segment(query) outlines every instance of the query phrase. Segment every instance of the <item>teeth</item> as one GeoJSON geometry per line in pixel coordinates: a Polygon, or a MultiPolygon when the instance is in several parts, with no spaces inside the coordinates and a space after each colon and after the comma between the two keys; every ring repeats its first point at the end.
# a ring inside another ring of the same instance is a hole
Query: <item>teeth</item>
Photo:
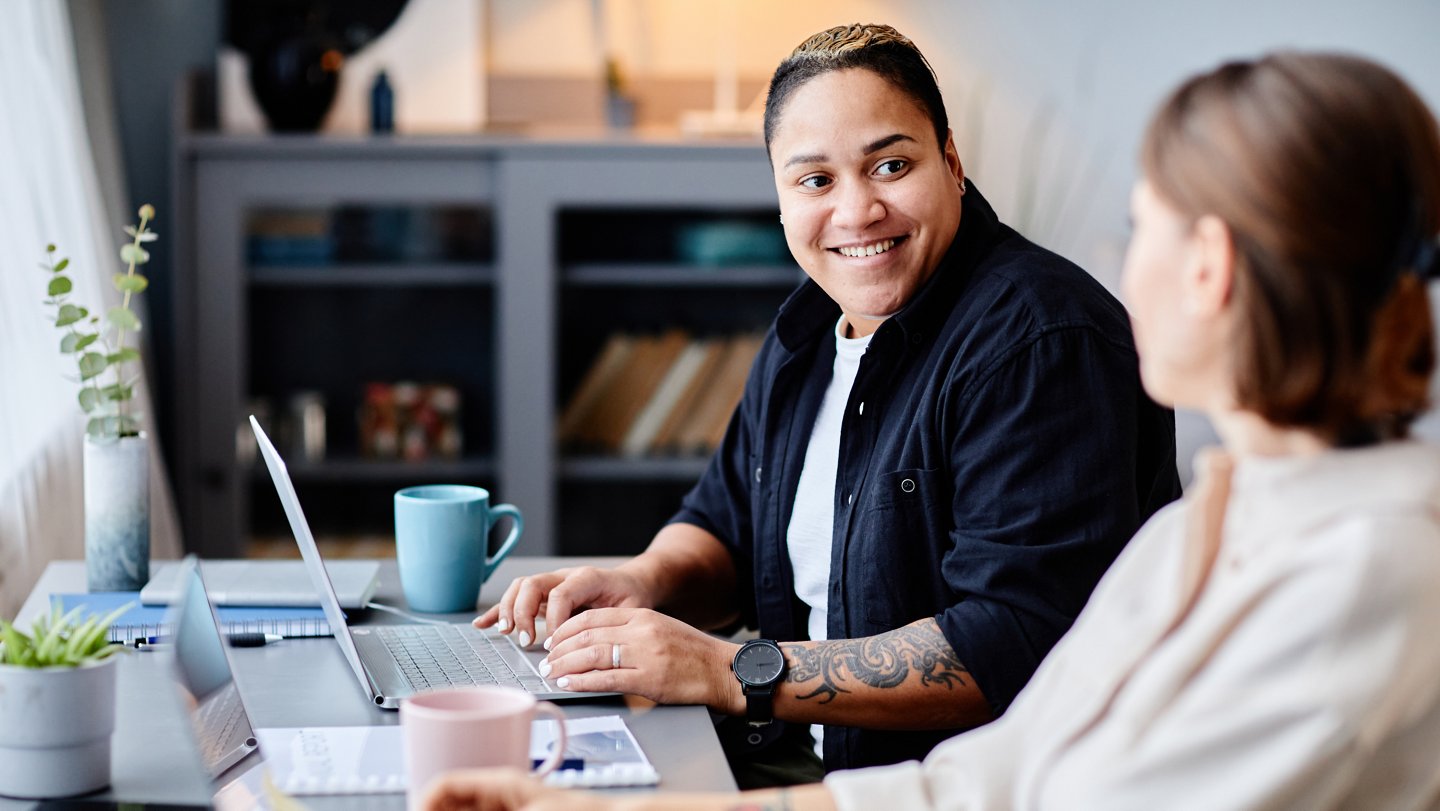
{"type": "Polygon", "coordinates": [[[869,245],[861,246],[849,246],[841,247],[837,250],[843,255],[849,257],[864,257],[873,256],[887,251],[895,245],[895,240],[891,239],[886,239],[869,245]]]}

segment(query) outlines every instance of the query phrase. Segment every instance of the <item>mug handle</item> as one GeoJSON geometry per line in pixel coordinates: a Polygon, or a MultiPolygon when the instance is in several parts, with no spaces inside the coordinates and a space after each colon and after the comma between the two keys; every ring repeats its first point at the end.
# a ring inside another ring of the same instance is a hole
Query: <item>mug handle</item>
{"type": "Polygon", "coordinates": [[[511,517],[513,524],[510,534],[494,555],[486,558],[486,569],[487,573],[504,559],[512,550],[518,541],[523,529],[523,518],[518,508],[510,504],[500,504],[491,508],[490,513],[491,518],[486,537],[482,542],[488,544],[488,531],[499,517],[506,516],[511,517]]]}
{"type": "Polygon", "coordinates": [[[568,742],[564,713],[559,707],[552,703],[546,702],[536,702],[536,713],[549,715],[556,724],[558,732],[557,740],[550,754],[546,759],[532,774],[537,777],[543,777],[554,771],[563,761],[568,742]]]}

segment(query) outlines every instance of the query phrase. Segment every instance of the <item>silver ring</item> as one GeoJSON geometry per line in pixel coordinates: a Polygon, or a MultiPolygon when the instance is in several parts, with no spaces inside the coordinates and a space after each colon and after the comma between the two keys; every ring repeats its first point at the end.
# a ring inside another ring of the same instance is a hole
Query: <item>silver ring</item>
{"type": "Polygon", "coordinates": [[[621,656],[620,647],[617,643],[612,646],[612,652],[611,659],[612,669],[619,669],[621,666],[621,656]]]}

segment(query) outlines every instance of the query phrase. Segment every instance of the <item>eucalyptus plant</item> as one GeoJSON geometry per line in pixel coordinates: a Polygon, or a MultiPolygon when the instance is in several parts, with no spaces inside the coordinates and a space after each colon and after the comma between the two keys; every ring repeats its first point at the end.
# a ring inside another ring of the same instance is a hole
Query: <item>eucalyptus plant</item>
{"type": "Polygon", "coordinates": [[[130,238],[120,249],[120,259],[128,268],[112,277],[113,284],[122,294],[122,302],[105,313],[104,319],[67,300],[74,287],[71,278],[64,273],[69,265],[69,258],[55,259],[57,249],[54,244],[47,245],[47,262],[40,266],[50,272],[47,304],[55,308],[54,321],[56,327],[64,331],[60,346],[62,353],[76,356],[81,387],[78,398],[81,409],[88,415],[87,434],[94,439],[109,440],[138,435],[140,428],[139,417],[130,410],[138,374],[126,376],[127,364],[137,363],[141,357],[139,350],[126,344],[127,334],[141,331],[141,322],[131,307],[132,297],[148,288],[148,279],[136,270],[151,258],[143,245],[158,238],[147,226],[156,217],[153,206],[145,203],[138,211],[139,225],[127,225],[124,230],[130,238]],[[106,371],[114,373],[112,378],[106,378],[106,371]]]}
{"type": "Polygon", "coordinates": [[[108,633],[113,623],[132,606],[127,604],[104,617],[92,615],[77,626],[76,620],[87,607],[81,604],[62,616],[57,608],[37,619],[28,635],[20,631],[9,622],[0,618],[0,665],[13,665],[28,668],[61,667],[75,667],[100,661],[121,651],[124,646],[108,644],[108,633]]]}

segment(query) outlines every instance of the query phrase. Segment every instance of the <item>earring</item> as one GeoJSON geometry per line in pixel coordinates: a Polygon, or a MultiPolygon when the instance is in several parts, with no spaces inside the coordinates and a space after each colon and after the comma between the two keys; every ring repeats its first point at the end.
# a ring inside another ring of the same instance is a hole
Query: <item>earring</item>
{"type": "Polygon", "coordinates": [[[784,220],[783,218],[783,214],[782,214],[780,215],[779,216],[779,222],[783,225],[784,220]]]}
{"type": "Polygon", "coordinates": [[[966,193],[967,189],[966,184],[966,179],[962,178],[960,182],[960,192],[962,196],[966,193]]]}

